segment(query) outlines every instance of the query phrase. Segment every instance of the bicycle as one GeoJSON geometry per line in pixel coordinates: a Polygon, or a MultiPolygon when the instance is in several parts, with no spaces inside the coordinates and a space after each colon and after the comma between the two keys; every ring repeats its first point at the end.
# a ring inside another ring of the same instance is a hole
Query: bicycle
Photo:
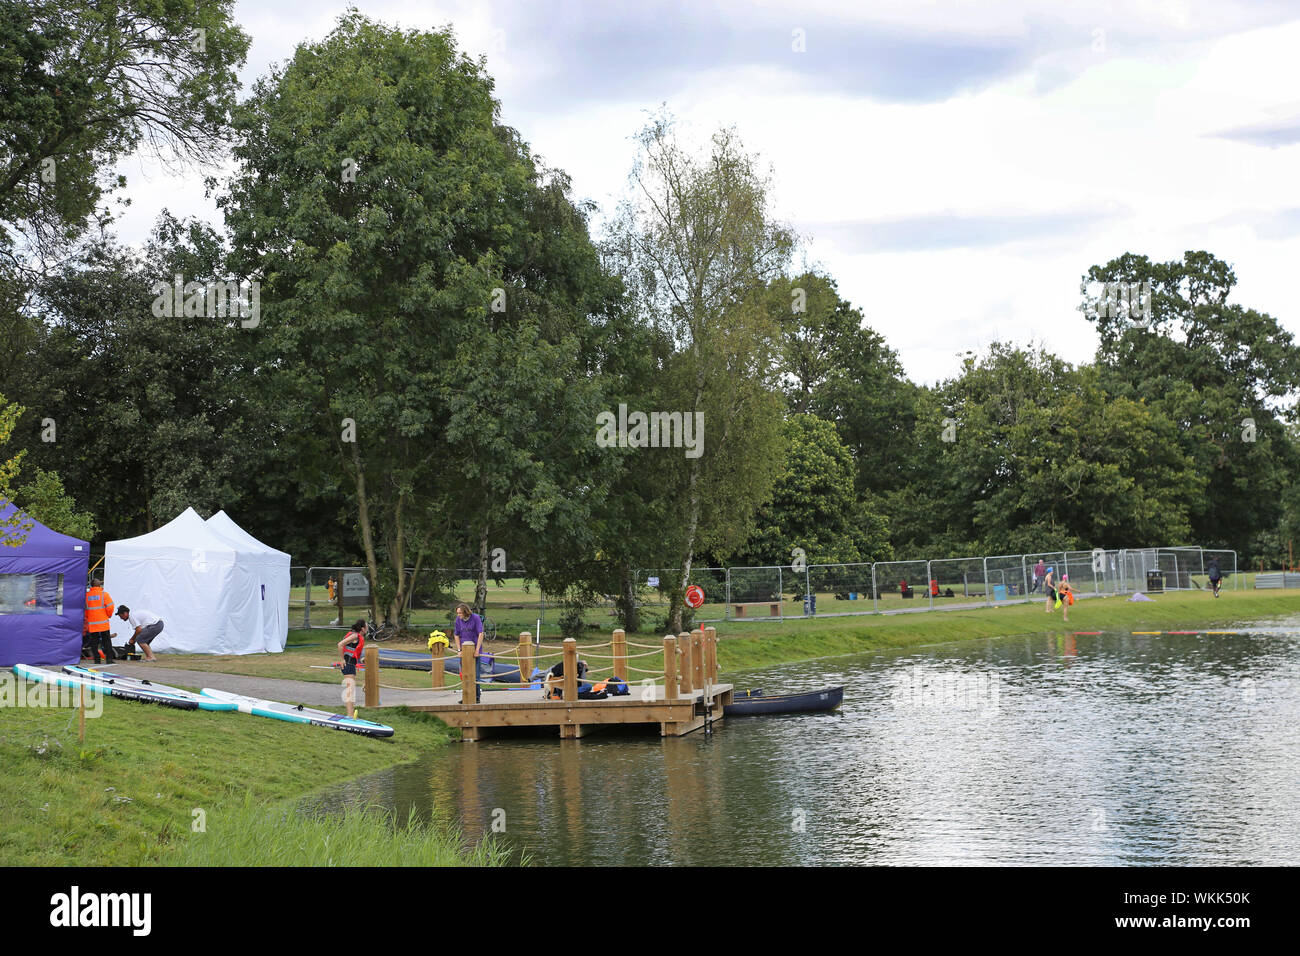
{"type": "Polygon", "coordinates": [[[478,614],[482,623],[483,632],[485,641],[497,639],[497,630],[496,623],[489,617],[484,610],[473,609],[473,612],[478,614]]]}
{"type": "Polygon", "coordinates": [[[367,611],[366,641],[383,642],[397,636],[400,632],[399,626],[386,619],[382,625],[376,625],[372,611],[367,611]]]}

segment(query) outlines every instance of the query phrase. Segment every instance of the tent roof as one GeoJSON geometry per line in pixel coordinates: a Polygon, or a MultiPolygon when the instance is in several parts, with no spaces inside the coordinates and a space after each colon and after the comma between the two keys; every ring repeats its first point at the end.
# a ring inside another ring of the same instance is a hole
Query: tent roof
{"type": "Polygon", "coordinates": [[[191,508],[187,509],[167,524],[143,535],[106,543],[106,552],[122,556],[149,557],[161,558],[168,557],[190,561],[195,550],[201,550],[206,553],[227,556],[230,561],[240,549],[238,545],[211,527],[191,508]]]}
{"type": "Polygon", "coordinates": [[[277,558],[282,558],[286,561],[291,561],[290,555],[269,546],[257,539],[246,531],[232,519],[223,509],[206,520],[208,525],[230,540],[245,547],[249,547],[259,550],[277,558]]]}
{"type": "Polygon", "coordinates": [[[29,515],[20,511],[11,502],[5,501],[0,504],[0,520],[7,519],[16,512],[23,514],[24,518],[31,523],[31,528],[23,544],[18,546],[0,544],[0,556],[9,557],[66,557],[70,555],[89,555],[90,547],[88,542],[52,530],[29,515]]]}

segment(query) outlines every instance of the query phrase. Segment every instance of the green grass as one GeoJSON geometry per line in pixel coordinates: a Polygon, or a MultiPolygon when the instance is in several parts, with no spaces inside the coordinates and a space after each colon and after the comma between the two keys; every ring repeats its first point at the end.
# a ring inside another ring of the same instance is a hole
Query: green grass
{"type": "Polygon", "coordinates": [[[400,708],[383,710],[382,720],[395,728],[395,737],[384,740],[238,714],[175,710],[129,701],[107,699],[100,718],[86,720],[86,743],[79,743],[74,709],[10,707],[0,711],[0,801],[5,807],[6,825],[0,829],[0,865],[144,865],[170,862],[175,854],[193,853],[194,821],[205,817],[209,836],[226,821],[248,821],[249,806],[275,813],[319,788],[412,760],[448,742],[451,732],[438,720],[400,708]]]}
{"type": "Polygon", "coordinates": [[[453,826],[419,822],[413,814],[400,824],[389,810],[349,806],[334,814],[307,815],[287,805],[269,808],[248,803],[206,820],[206,831],[176,842],[176,851],[164,857],[165,864],[179,866],[502,866],[508,861],[507,850],[487,840],[467,850],[453,826]]]}
{"type": "Polygon", "coordinates": [[[1070,620],[1064,623],[1060,612],[1046,615],[1043,602],[941,612],[833,618],[827,617],[767,623],[718,623],[720,670],[736,670],[828,656],[919,645],[1051,631],[1158,630],[1207,630],[1242,622],[1296,614],[1300,609],[1300,594],[1277,590],[1225,590],[1217,601],[1205,592],[1172,592],[1156,595],[1151,603],[1131,603],[1124,596],[1081,599],[1070,610],[1070,620]]]}

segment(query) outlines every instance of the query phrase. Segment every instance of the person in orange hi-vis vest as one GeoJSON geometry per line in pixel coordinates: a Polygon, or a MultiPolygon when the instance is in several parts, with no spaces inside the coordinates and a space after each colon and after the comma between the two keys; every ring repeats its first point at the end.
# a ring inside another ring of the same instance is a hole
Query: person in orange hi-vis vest
{"type": "Polygon", "coordinates": [[[92,581],[92,585],[85,595],[85,626],[90,638],[89,645],[93,652],[97,644],[100,655],[107,664],[115,660],[111,639],[110,620],[114,612],[114,605],[110,596],[102,587],[102,578],[96,576],[92,581]]]}

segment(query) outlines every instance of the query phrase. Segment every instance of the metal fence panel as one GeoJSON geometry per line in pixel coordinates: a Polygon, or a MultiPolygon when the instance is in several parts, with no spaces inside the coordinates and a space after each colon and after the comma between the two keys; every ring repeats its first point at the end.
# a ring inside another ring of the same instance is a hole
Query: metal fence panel
{"type": "Polygon", "coordinates": [[[786,617],[785,578],[790,577],[801,602],[805,579],[802,573],[794,572],[788,567],[769,566],[765,567],[744,567],[727,569],[727,596],[726,619],[749,619],[780,620],[786,617]]]}
{"type": "Polygon", "coordinates": [[[827,616],[832,615],[871,613],[876,609],[873,599],[872,576],[872,565],[868,562],[851,564],[811,565],[807,568],[808,589],[811,594],[808,610],[809,615],[827,616]]]}

